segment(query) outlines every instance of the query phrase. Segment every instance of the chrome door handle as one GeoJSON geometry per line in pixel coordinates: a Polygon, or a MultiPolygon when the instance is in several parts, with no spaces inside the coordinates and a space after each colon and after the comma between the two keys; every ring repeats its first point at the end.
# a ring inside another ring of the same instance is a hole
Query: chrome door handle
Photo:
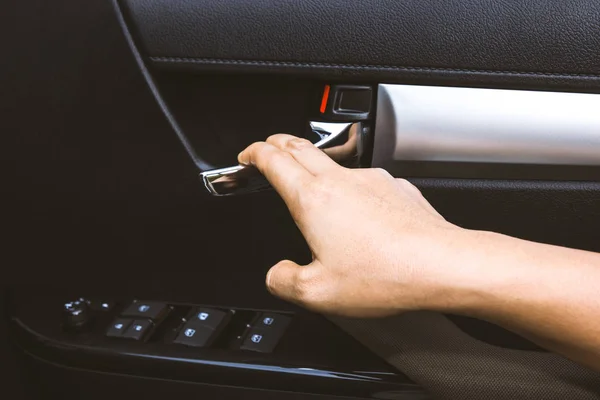
{"type": "MultiPolygon", "coordinates": [[[[360,167],[365,153],[366,142],[370,133],[369,127],[363,122],[352,123],[348,122],[338,123],[318,122],[310,122],[311,131],[317,140],[315,146],[321,149],[334,160],[340,164],[349,167],[360,167]]],[[[206,188],[212,195],[219,196],[235,195],[260,191],[271,188],[270,184],[255,167],[238,165],[229,167],[202,172],[200,176],[206,188]]]]}

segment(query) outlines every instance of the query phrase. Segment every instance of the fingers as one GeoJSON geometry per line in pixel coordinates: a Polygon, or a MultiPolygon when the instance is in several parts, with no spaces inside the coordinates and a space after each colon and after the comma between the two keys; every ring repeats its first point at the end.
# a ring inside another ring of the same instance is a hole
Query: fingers
{"type": "Polygon", "coordinates": [[[288,153],[281,150],[271,144],[263,142],[256,142],[248,147],[238,155],[238,161],[242,164],[255,166],[267,179],[284,200],[286,203],[295,198],[302,187],[307,184],[313,176],[288,153]]]}
{"type": "Polygon", "coordinates": [[[307,170],[312,174],[317,175],[339,168],[339,165],[321,150],[316,147],[306,139],[302,139],[288,134],[278,134],[270,136],[267,140],[267,143],[271,144],[283,151],[287,152],[307,170]]]}

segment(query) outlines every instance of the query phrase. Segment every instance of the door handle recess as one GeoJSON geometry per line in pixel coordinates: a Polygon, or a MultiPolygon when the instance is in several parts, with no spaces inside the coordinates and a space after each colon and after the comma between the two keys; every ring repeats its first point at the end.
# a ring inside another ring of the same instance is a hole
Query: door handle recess
{"type": "MultiPolygon", "coordinates": [[[[379,85],[375,129],[372,133],[368,122],[310,122],[315,145],[340,164],[349,167],[381,167],[395,176],[404,176],[406,162],[476,164],[497,165],[499,169],[504,165],[588,166],[600,169],[600,94],[472,88],[405,85],[379,85]]],[[[217,197],[258,191],[270,188],[268,181],[253,167],[239,165],[200,173],[208,192],[217,197]]],[[[520,174],[531,180],[530,171],[522,167],[520,174]]],[[[478,169],[474,167],[470,177],[480,178],[478,169]]]]}
{"type": "MultiPolygon", "coordinates": [[[[364,165],[364,158],[367,153],[370,130],[366,122],[345,122],[341,123],[321,122],[310,122],[310,130],[312,134],[314,145],[325,152],[328,156],[341,165],[348,167],[357,168],[364,165]]],[[[238,165],[229,167],[202,172],[200,176],[207,190],[214,196],[228,196],[261,191],[272,188],[267,180],[255,167],[238,165]]]]}

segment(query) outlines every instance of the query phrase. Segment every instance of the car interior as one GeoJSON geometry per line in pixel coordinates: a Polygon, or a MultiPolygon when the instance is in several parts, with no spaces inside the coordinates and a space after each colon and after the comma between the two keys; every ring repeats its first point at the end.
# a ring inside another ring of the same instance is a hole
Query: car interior
{"type": "Polygon", "coordinates": [[[422,311],[373,320],[317,314],[273,297],[265,287],[265,272],[282,259],[308,264],[312,254],[278,194],[255,168],[238,165],[236,155],[247,146],[281,131],[308,139],[338,163],[349,168],[383,168],[395,177],[409,179],[447,220],[464,228],[493,231],[534,241],[600,252],[600,2],[593,0],[101,0],[5,0],[0,3],[0,115],[2,175],[3,274],[1,280],[0,358],[4,399],[291,399],[498,400],[600,399],[600,374],[540,347],[525,338],[484,320],[422,311]]]}

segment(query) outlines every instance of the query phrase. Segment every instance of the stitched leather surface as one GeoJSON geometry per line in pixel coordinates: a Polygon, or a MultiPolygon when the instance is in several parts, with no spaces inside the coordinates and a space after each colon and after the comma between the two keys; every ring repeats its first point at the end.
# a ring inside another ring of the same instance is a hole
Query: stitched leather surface
{"type": "Polygon", "coordinates": [[[468,83],[472,85],[571,87],[598,91],[600,83],[600,2],[593,0],[420,0],[306,0],[298,1],[262,0],[121,0],[137,32],[138,41],[151,61],[161,65],[207,69],[309,73],[330,78],[389,81],[419,81],[453,83],[468,83]]]}

